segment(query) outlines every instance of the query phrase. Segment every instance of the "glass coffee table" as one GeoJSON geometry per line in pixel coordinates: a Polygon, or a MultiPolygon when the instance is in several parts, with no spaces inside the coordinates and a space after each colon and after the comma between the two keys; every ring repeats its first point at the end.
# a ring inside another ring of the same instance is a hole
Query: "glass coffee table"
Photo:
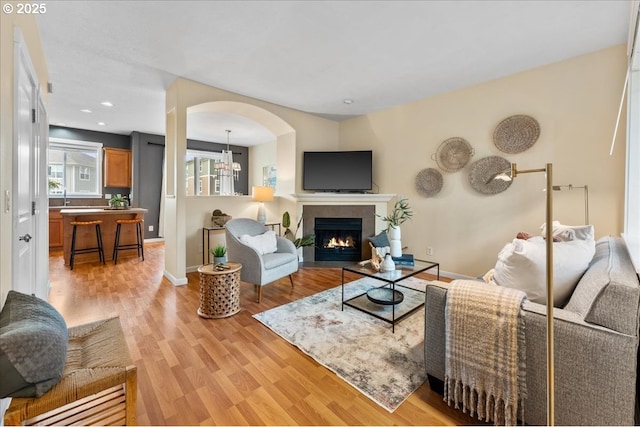
{"type": "Polygon", "coordinates": [[[439,263],[419,260],[415,260],[415,266],[396,265],[396,270],[385,272],[377,272],[372,269],[356,264],[343,267],[342,272],[342,311],[345,305],[361,311],[392,324],[392,332],[395,332],[395,324],[412,314],[425,304],[425,290],[418,286],[413,286],[407,279],[418,274],[434,268],[438,269],[436,275],[439,281],[439,263]],[[354,295],[345,295],[345,286],[352,282],[345,283],[345,271],[373,279],[364,284],[356,290],[354,295]]]}

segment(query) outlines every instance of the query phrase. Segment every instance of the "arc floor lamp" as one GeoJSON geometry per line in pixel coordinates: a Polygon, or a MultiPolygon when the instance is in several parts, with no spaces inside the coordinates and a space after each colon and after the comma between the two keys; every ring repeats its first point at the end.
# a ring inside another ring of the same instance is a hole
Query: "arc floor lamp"
{"type": "Polygon", "coordinates": [[[511,180],[522,174],[544,172],[546,176],[546,233],[545,237],[546,241],[546,290],[547,302],[546,306],[547,324],[547,425],[554,426],[555,411],[554,404],[554,341],[553,284],[553,229],[552,225],[553,217],[553,201],[552,192],[554,189],[552,183],[552,163],[547,163],[544,168],[521,170],[518,169],[516,163],[511,163],[511,170],[502,172],[491,179],[511,180]]]}

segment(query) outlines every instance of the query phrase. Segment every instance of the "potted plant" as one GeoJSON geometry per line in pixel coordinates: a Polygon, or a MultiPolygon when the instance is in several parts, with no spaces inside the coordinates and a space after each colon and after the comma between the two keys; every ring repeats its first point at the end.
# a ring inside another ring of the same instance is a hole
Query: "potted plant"
{"type": "Polygon", "coordinates": [[[223,264],[227,262],[226,252],[226,248],[223,244],[219,244],[210,250],[210,251],[213,256],[213,260],[214,265],[220,264],[222,263],[223,264]]]}
{"type": "Polygon", "coordinates": [[[110,207],[118,209],[118,208],[122,208],[126,207],[125,204],[124,198],[120,195],[114,195],[109,201],[109,203],[110,207]]]}
{"type": "Polygon", "coordinates": [[[295,246],[297,248],[308,246],[313,246],[315,243],[315,236],[312,234],[307,235],[300,238],[296,237],[298,233],[299,228],[302,221],[301,217],[296,226],[296,230],[292,231],[289,227],[291,226],[291,221],[289,211],[285,211],[282,218],[282,224],[285,229],[284,237],[291,241],[295,246]]]}
{"type": "Polygon", "coordinates": [[[389,235],[391,254],[392,257],[398,257],[402,256],[402,249],[400,225],[411,219],[413,213],[407,199],[405,198],[400,198],[395,204],[390,214],[385,216],[377,215],[379,217],[387,224],[386,230],[389,235]]]}

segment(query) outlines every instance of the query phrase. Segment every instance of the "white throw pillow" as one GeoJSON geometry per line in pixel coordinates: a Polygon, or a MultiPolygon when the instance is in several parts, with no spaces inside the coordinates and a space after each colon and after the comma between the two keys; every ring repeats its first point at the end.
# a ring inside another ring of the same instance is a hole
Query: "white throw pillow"
{"type": "MultiPolygon", "coordinates": [[[[578,240],[594,240],[594,226],[590,225],[570,226],[561,224],[559,221],[553,221],[552,223],[553,229],[552,234],[555,240],[565,241],[578,240]]],[[[546,236],[546,222],[540,228],[542,237],[546,236]]]]}
{"type": "MultiPolygon", "coordinates": [[[[527,295],[529,300],[542,304],[546,304],[546,241],[541,237],[534,237],[527,240],[515,239],[504,247],[499,254],[493,275],[493,279],[497,285],[523,290],[527,295]]],[[[595,253],[595,240],[576,240],[553,243],[553,256],[554,278],[553,288],[554,306],[563,306],[568,300],[578,282],[588,267],[595,253]]]]}
{"type": "Polygon", "coordinates": [[[260,235],[253,236],[246,234],[240,235],[240,241],[258,251],[262,255],[277,252],[277,241],[275,231],[270,230],[260,235]]]}

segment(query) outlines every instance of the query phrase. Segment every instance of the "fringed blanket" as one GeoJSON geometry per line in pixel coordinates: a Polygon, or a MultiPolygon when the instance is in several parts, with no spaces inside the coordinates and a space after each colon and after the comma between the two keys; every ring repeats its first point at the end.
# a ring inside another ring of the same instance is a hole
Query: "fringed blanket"
{"type": "Polygon", "coordinates": [[[446,339],[444,399],[449,405],[454,404],[457,409],[461,403],[464,412],[468,411],[471,416],[477,415],[479,420],[492,421],[497,425],[516,425],[518,408],[521,407],[521,420],[524,424],[523,400],[526,396],[525,367],[524,317],[521,313],[521,307],[526,295],[523,291],[473,281],[455,280],[448,291],[445,312],[445,327],[446,339]]]}

